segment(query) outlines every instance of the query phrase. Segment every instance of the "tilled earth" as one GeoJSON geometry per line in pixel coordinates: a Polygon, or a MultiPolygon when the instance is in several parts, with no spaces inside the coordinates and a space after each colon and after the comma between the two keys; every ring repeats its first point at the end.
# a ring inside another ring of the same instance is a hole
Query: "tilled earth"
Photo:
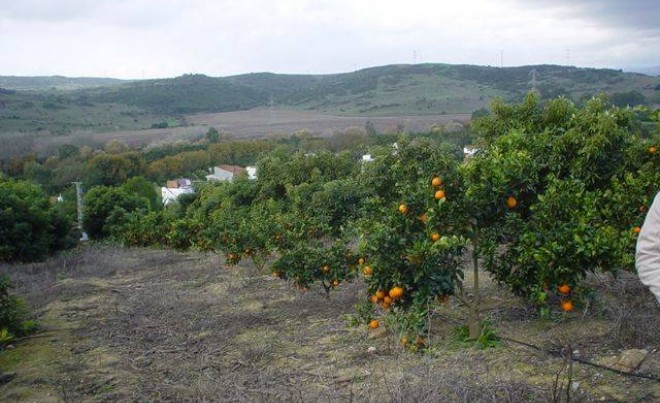
{"type": "MultiPolygon", "coordinates": [[[[425,354],[410,353],[399,346],[399,335],[388,331],[368,331],[366,326],[350,327],[348,318],[356,312],[355,305],[366,299],[362,282],[341,285],[327,297],[320,287],[303,292],[248,265],[227,268],[219,255],[145,249],[126,249],[111,245],[90,244],[42,263],[0,266],[0,271],[9,274],[42,326],[42,330],[0,352],[0,400],[7,401],[387,401],[423,402],[452,401],[483,402],[554,401],[660,401],[660,382],[616,372],[568,359],[565,353],[592,363],[610,363],[627,348],[645,349],[648,354],[633,374],[660,378],[659,308],[645,299],[641,309],[611,310],[605,302],[585,312],[554,320],[543,320],[513,297],[486,280],[486,308],[484,316],[502,339],[494,348],[478,349],[457,342],[453,331],[465,314],[455,301],[437,307],[432,323],[429,348],[425,354]]],[[[620,294],[621,288],[608,290],[620,294]]]]}

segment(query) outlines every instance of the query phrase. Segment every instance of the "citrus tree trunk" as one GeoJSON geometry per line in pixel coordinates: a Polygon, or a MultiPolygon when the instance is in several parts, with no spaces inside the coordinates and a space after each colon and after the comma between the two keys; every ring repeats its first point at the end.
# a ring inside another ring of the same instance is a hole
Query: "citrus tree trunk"
{"type": "Polygon", "coordinates": [[[473,247],[472,253],[473,273],[473,297],[470,303],[469,308],[468,321],[469,337],[472,341],[478,339],[482,331],[479,310],[481,295],[480,296],[479,279],[479,267],[478,263],[479,253],[478,254],[479,243],[478,236],[475,236],[472,241],[473,247]]]}

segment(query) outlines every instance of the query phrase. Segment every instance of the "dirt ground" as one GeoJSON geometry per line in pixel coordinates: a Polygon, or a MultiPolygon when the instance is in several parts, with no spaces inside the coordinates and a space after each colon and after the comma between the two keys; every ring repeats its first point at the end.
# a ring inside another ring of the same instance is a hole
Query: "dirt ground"
{"type": "Polygon", "coordinates": [[[319,287],[303,292],[248,265],[226,268],[220,255],[145,249],[127,249],[107,244],[90,244],[38,264],[0,265],[0,272],[10,273],[19,294],[24,296],[41,324],[41,330],[0,352],[0,400],[49,402],[70,401],[193,401],[456,402],[605,401],[647,402],[660,401],[660,307],[631,279],[614,282],[599,277],[591,280],[605,295],[587,310],[543,320],[509,294],[487,281],[485,318],[503,339],[494,348],[480,349],[455,342],[454,329],[466,314],[454,300],[435,308],[429,348],[424,354],[405,351],[399,344],[399,334],[369,331],[366,326],[350,327],[348,317],[355,312],[355,305],[366,299],[361,282],[340,285],[327,299],[319,287]],[[648,353],[634,373],[654,379],[645,379],[578,362],[612,363],[625,349],[645,349],[648,353]],[[560,355],[571,350],[571,360],[560,355]]]}

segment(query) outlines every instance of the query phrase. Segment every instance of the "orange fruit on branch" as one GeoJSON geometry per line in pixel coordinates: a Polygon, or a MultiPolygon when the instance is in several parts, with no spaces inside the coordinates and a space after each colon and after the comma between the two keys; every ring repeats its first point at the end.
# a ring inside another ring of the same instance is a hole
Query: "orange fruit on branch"
{"type": "Polygon", "coordinates": [[[436,233],[431,234],[431,238],[434,242],[438,241],[441,237],[439,233],[435,232],[436,233]]]}
{"type": "Polygon", "coordinates": [[[377,290],[379,291],[376,291],[375,296],[380,300],[384,298],[385,296],[385,292],[381,290],[377,290]]]}
{"type": "Polygon", "coordinates": [[[641,227],[637,226],[633,228],[633,231],[635,234],[639,234],[641,230],[641,227]]]}
{"type": "Polygon", "coordinates": [[[434,177],[432,180],[432,186],[437,187],[441,186],[443,182],[441,178],[439,177],[434,177]]]}
{"type": "Polygon", "coordinates": [[[399,299],[400,298],[404,295],[404,291],[403,287],[397,286],[396,286],[389,290],[389,297],[393,300],[399,299]]]}
{"type": "Polygon", "coordinates": [[[513,209],[517,206],[518,202],[516,198],[512,196],[509,196],[506,201],[506,204],[509,209],[513,209]]]}
{"type": "Polygon", "coordinates": [[[365,266],[363,270],[364,275],[367,276],[371,276],[373,273],[373,269],[369,266],[365,266]]]}
{"type": "Polygon", "coordinates": [[[558,287],[558,291],[562,294],[569,294],[571,290],[571,287],[567,284],[563,284],[558,287]]]}
{"type": "Polygon", "coordinates": [[[648,148],[648,152],[652,154],[656,153],[657,152],[657,148],[655,146],[651,146],[648,148]]]}
{"type": "Polygon", "coordinates": [[[573,310],[574,308],[573,304],[570,300],[566,300],[561,303],[561,307],[564,312],[569,312],[573,310]]]}
{"type": "Polygon", "coordinates": [[[398,208],[398,211],[402,214],[406,214],[408,211],[408,206],[405,204],[400,204],[398,208]]]}
{"type": "Polygon", "coordinates": [[[434,197],[435,199],[440,200],[445,198],[445,192],[443,190],[439,190],[435,192],[434,197]]]}
{"type": "Polygon", "coordinates": [[[369,326],[371,329],[375,329],[379,327],[379,321],[375,319],[370,321],[369,326]]]}

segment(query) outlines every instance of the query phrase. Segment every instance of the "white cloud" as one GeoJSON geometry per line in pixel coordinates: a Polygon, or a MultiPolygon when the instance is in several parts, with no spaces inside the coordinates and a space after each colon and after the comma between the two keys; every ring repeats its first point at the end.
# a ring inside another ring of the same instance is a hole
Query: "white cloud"
{"type": "Polygon", "coordinates": [[[635,0],[636,8],[623,16],[614,0],[593,1],[543,0],[536,2],[517,0],[490,1],[484,0],[443,1],[421,0],[396,1],[354,0],[270,0],[219,1],[207,0],[63,0],[57,1],[3,0],[0,23],[0,74],[31,75],[58,74],[130,78],[174,76],[194,72],[217,76],[259,71],[286,73],[319,73],[342,72],[375,65],[413,62],[413,51],[417,61],[499,65],[501,49],[505,65],[549,63],[562,65],[566,60],[566,49],[570,49],[570,64],[601,67],[618,67],[659,63],[660,36],[651,21],[655,12],[642,11],[644,0],[635,0]]]}

